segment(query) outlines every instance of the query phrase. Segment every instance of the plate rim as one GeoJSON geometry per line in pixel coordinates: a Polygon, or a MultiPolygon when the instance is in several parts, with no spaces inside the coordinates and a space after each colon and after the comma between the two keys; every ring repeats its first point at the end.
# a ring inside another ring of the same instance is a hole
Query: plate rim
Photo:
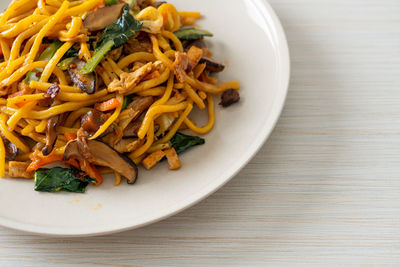
{"type": "Polygon", "coordinates": [[[34,225],[10,220],[0,217],[0,225],[6,228],[23,232],[35,235],[53,237],[87,237],[108,235],[136,229],[147,226],[166,219],[175,215],[201,202],[220,189],[235,177],[255,156],[260,150],[268,139],[275,128],[285,105],[289,88],[291,69],[290,53],[286,35],[282,24],[275,11],[267,0],[249,0],[252,1],[261,1],[267,11],[260,12],[264,20],[269,20],[276,30],[276,35],[279,46],[279,54],[279,61],[278,73],[282,76],[278,83],[280,88],[278,90],[271,108],[271,113],[268,117],[263,126],[263,133],[252,145],[253,148],[248,150],[249,152],[242,158],[245,158],[237,167],[230,170],[224,179],[219,179],[217,183],[214,183],[204,188],[195,195],[183,202],[181,202],[186,204],[173,206],[156,215],[150,216],[153,219],[148,219],[143,222],[128,226],[123,227],[119,226],[115,228],[109,228],[101,231],[95,230],[92,232],[82,232],[76,231],[69,233],[62,233],[58,231],[50,230],[44,231],[43,227],[39,227],[34,225]]]}

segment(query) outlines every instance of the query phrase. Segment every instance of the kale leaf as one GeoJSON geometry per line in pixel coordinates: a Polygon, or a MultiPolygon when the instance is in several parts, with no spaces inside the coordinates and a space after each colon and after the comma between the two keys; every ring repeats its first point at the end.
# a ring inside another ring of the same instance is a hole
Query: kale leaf
{"type": "Polygon", "coordinates": [[[191,136],[183,134],[179,132],[177,132],[171,140],[172,146],[176,151],[177,155],[187,150],[192,147],[205,144],[205,140],[202,138],[195,136],[191,136]]]}
{"type": "Polygon", "coordinates": [[[84,193],[87,185],[90,183],[95,183],[98,181],[88,176],[84,176],[83,179],[77,177],[77,171],[70,169],[58,167],[48,169],[40,169],[36,171],[34,176],[35,190],[43,192],[57,192],[61,190],[77,193],[84,193]]]}
{"type": "Polygon", "coordinates": [[[106,55],[113,49],[118,48],[127,42],[130,38],[138,33],[142,26],[142,23],[136,20],[129,12],[129,6],[128,4],[124,7],[122,16],[116,21],[105,28],[104,33],[96,45],[96,52],[94,56],[85,64],[81,71],[82,74],[88,74],[94,71],[97,66],[106,55]]]}

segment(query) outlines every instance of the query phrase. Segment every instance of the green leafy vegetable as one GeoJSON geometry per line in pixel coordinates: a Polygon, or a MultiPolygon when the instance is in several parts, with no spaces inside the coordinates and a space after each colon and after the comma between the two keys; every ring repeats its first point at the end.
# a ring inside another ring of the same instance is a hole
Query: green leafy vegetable
{"type": "Polygon", "coordinates": [[[124,7],[122,16],[116,21],[110,25],[105,28],[104,33],[99,41],[96,45],[96,52],[94,56],[85,64],[81,71],[82,74],[88,74],[94,71],[97,66],[101,61],[112,49],[116,49],[124,44],[141,29],[142,23],[136,20],[129,12],[129,6],[128,4],[124,7]]]}
{"type": "MultiPolygon", "coordinates": [[[[52,59],[52,58],[60,47],[64,44],[63,43],[59,41],[58,41],[51,43],[41,54],[38,59],[38,61],[48,61],[52,59]]],[[[39,80],[38,75],[39,73],[43,72],[43,69],[42,68],[38,68],[33,71],[28,72],[25,79],[25,83],[28,85],[32,80],[37,81],[39,80]]]]}
{"type": "Polygon", "coordinates": [[[199,137],[195,136],[190,136],[177,132],[173,138],[171,139],[172,147],[176,150],[177,154],[179,154],[187,150],[192,147],[205,144],[205,140],[199,137]]]}
{"type": "Polygon", "coordinates": [[[69,66],[69,65],[74,58],[75,57],[69,57],[71,58],[67,58],[63,60],[59,63],[57,65],[60,69],[64,71],[68,70],[69,66]]]}
{"type": "Polygon", "coordinates": [[[109,40],[109,41],[102,45],[99,50],[97,50],[93,57],[87,62],[81,70],[80,72],[85,75],[86,75],[93,72],[97,66],[108,53],[112,48],[114,46],[114,42],[113,40],[109,40]]]}
{"type": "Polygon", "coordinates": [[[190,28],[184,28],[186,29],[181,29],[173,33],[181,40],[197,40],[202,38],[206,36],[212,37],[213,35],[213,34],[205,30],[190,28]]]}
{"type": "Polygon", "coordinates": [[[84,193],[87,185],[90,183],[97,183],[96,179],[86,176],[82,179],[77,177],[74,170],[58,167],[50,169],[39,169],[35,174],[35,190],[43,192],[57,192],[61,190],[78,193],[84,193]]]}
{"type": "Polygon", "coordinates": [[[119,0],[105,0],[105,4],[108,6],[114,5],[119,3],[119,0]]]}
{"type": "Polygon", "coordinates": [[[64,54],[63,59],[73,57],[78,57],[79,53],[79,49],[74,47],[73,45],[68,51],[64,54]]]}

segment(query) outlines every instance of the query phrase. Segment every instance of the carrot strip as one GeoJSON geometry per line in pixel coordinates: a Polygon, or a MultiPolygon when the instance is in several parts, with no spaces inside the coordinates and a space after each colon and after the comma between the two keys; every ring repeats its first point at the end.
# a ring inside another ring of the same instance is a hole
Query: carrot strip
{"type": "Polygon", "coordinates": [[[63,155],[61,154],[51,154],[47,156],[38,156],[38,153],[34,153],[32,156],[32,161],[28,167],[26,171],[28,172],[32,172],[40,168],[52,163],[63,160],[63,155]]]}
{"type": "Polygon", "coordinates": [[[120,104],[118,99],[117,98],[113,98],[111,99],[101,103],[96,103],[95,105],[95,109],[96,109],[103,112],[106,111],[108,111],[116,109],[119,105],[120,104]]]}

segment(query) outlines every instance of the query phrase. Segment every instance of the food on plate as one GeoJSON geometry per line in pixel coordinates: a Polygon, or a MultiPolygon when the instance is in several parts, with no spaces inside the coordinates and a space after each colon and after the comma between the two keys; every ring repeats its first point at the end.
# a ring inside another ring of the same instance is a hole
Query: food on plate
{"type": "Polygon", "coordinates": [[[101,185],[105,173],[115,173],[117,186],[125,178],[129,184],[135,184],[139,175],[138,164],[149,170],[161,162],[167,162],[170,170],[178,170],[183,164],[178,155],[192,147],[204,144],[204,139],[195,135],[203,135],[211,131],[215,123],[214,108],[214,96],[221,96],[221,106],[226,107],[239,101],[239,82],[233,81],[220,83],[214,74],[223,71],[226,66],[214,58],[205,41],[212,33],[193,25],[202,15],[198,12],[179,12],[174,5],[163,1],[141,0],[37,0],[14,0],[0,17],[0,176],[30,179],[34,178],[35,190],[49,192],[65,191],[82,193],[88,184],[101,185]],[[190,117],[194,108],[208,114],[208,123],[201,127],[190,117]]]}

